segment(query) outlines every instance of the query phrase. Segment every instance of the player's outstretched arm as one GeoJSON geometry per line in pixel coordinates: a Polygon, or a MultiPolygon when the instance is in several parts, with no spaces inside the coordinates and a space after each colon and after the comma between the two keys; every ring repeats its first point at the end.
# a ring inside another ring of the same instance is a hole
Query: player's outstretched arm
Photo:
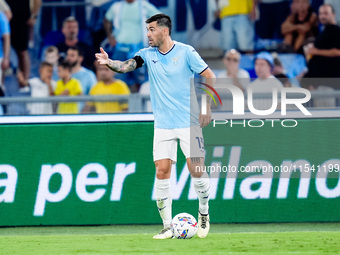
{"type": "Polygon", "coordinates": [[[105,65],[111,69],[112,70],[118,73],[123,73],[130,72],[136,69],[137,65],[136,61],[133,59],[129,59],[125,61],[121,61],[113,60],[109,59],[108,55],[104,50],[102,47],[100,49],[101,53],[96,53],[95,56],[99,64],[105,65]]]}

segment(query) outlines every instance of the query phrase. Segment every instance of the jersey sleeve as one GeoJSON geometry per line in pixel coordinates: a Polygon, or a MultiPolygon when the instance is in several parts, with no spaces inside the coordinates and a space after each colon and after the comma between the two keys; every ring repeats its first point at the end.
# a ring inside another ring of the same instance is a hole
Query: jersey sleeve
{"type": "Polygon", "coordinates": [[[146,7],[147,17],[150,17],[156,14],[161,13],[161,11],[156,8],[153,4],[146,2],[145,1],[146,7]]]}
{"type": "Polygon", "coordinates": [[[142,67],[143,65],[146,61],[145,53],[145,49],[143,49],[139,50],[134,56],[133,59],[137,62],[137,66],[136,69],[142,67]]]}
{"type": "Polygon", "coordinates": [[[6,1],[2,0],[4,1],[0,1],[0,10],[2,10],[2,12],[6,12],[6,11],[10,10],[10,8],[8,4],[7,5],[6,1]]]}
{"type": "Polygon", "coordinates": [[[115,16],[115,11],[117,7],[117,4],[115,3],[111,5],[111,6],[105,14],[105,19],[107,19],[109,21],[113,21],[115,16]]]}
{"type": "Polygon", "coordinates": [[[205,71],[208,67],[208,66],[198,53],[193,47],[189,46],[187,52],[187,61],[190,68],[190,69],[196,73],[200,74],[205,71]]]}
{"type": "Polygon", "coordinates": [[[7,18],[3,12],[0,12],[0,22],[1,26],[0,29],[0,33],[1,37],[5,34],[10,34],[10,26],[8,21],[7,18]]]}

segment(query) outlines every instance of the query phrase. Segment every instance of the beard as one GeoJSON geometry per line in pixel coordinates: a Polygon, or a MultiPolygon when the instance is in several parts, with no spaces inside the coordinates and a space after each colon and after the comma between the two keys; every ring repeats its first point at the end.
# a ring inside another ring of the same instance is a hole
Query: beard
{"type": "Polygon", "coordinates": [[[71,68],[74,68],[78,63],[78,61],[73,61],[75,62],[68,61],[71,66],[71,68]]]}
{"type": "Polygon", "coordinates": [[[149,41],[149,46],[154,47],[159,47],[160,44],[159,41],[152,40],[151,43],[149,41]]]}

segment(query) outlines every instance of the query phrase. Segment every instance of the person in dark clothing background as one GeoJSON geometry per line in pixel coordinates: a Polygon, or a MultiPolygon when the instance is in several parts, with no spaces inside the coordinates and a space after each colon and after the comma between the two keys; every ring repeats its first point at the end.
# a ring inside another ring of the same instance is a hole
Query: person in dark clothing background
{"type": "MultiPolygon", "coordinates": [[[[340,27],[336,25],[335,12],[332,6],[327,4],[323,4],[325,5],[320,6],[319,13],[319,19],[320,23],[324,26],[322,31],[317,37],[314,44],[310,44],[305,47],[305,52],[306,56],[309,61],[308,66],[308,72],[304,77],[311,78],[335,78],[340,77],[340,27]]],[[[338,89],[340,89],[340,85],[338,85],[338,89]]]]}
{"type": "Polygon", "coordinates": [[[285,21],[281,26],[281,31],[284,36],[284,44],[291,48],[293,52],[303,53],[303,45],[307,39],[311,38],[315,38],[318,32],[317,14],[313,12],[313,10],[310,4],[309,0],[293,0],[291,7],[292,13],[287,17],[285,21]]]}
{"type": "Polygon", "coordinates": [[[12,12],[12,19],[10,20],[11,34],[11,44],[15,51],[18,57],[19,67],[19,76],[24,78],[18,80],[22,87],[28,86],[28,80],[30,76],[30,60],[28,52],[28,45],[30,29],[35,25],[41,5],[42,0],[33,0],[33,5],[31,11],[30,4],[30,0],[6,0],[12,12]]]}

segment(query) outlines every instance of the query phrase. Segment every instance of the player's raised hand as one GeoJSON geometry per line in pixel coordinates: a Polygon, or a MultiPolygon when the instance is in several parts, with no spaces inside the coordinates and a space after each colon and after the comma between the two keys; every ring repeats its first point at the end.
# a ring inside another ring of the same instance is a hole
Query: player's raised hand
{"type": "Polygon", "coordinates": [[[101,53],[96,53],[95,56],[99,64],[101,64],[105,65],[109,63],[109,58],[107,53],[106,53],[102,47],[100,47],[100,49],[101,53]]]}

